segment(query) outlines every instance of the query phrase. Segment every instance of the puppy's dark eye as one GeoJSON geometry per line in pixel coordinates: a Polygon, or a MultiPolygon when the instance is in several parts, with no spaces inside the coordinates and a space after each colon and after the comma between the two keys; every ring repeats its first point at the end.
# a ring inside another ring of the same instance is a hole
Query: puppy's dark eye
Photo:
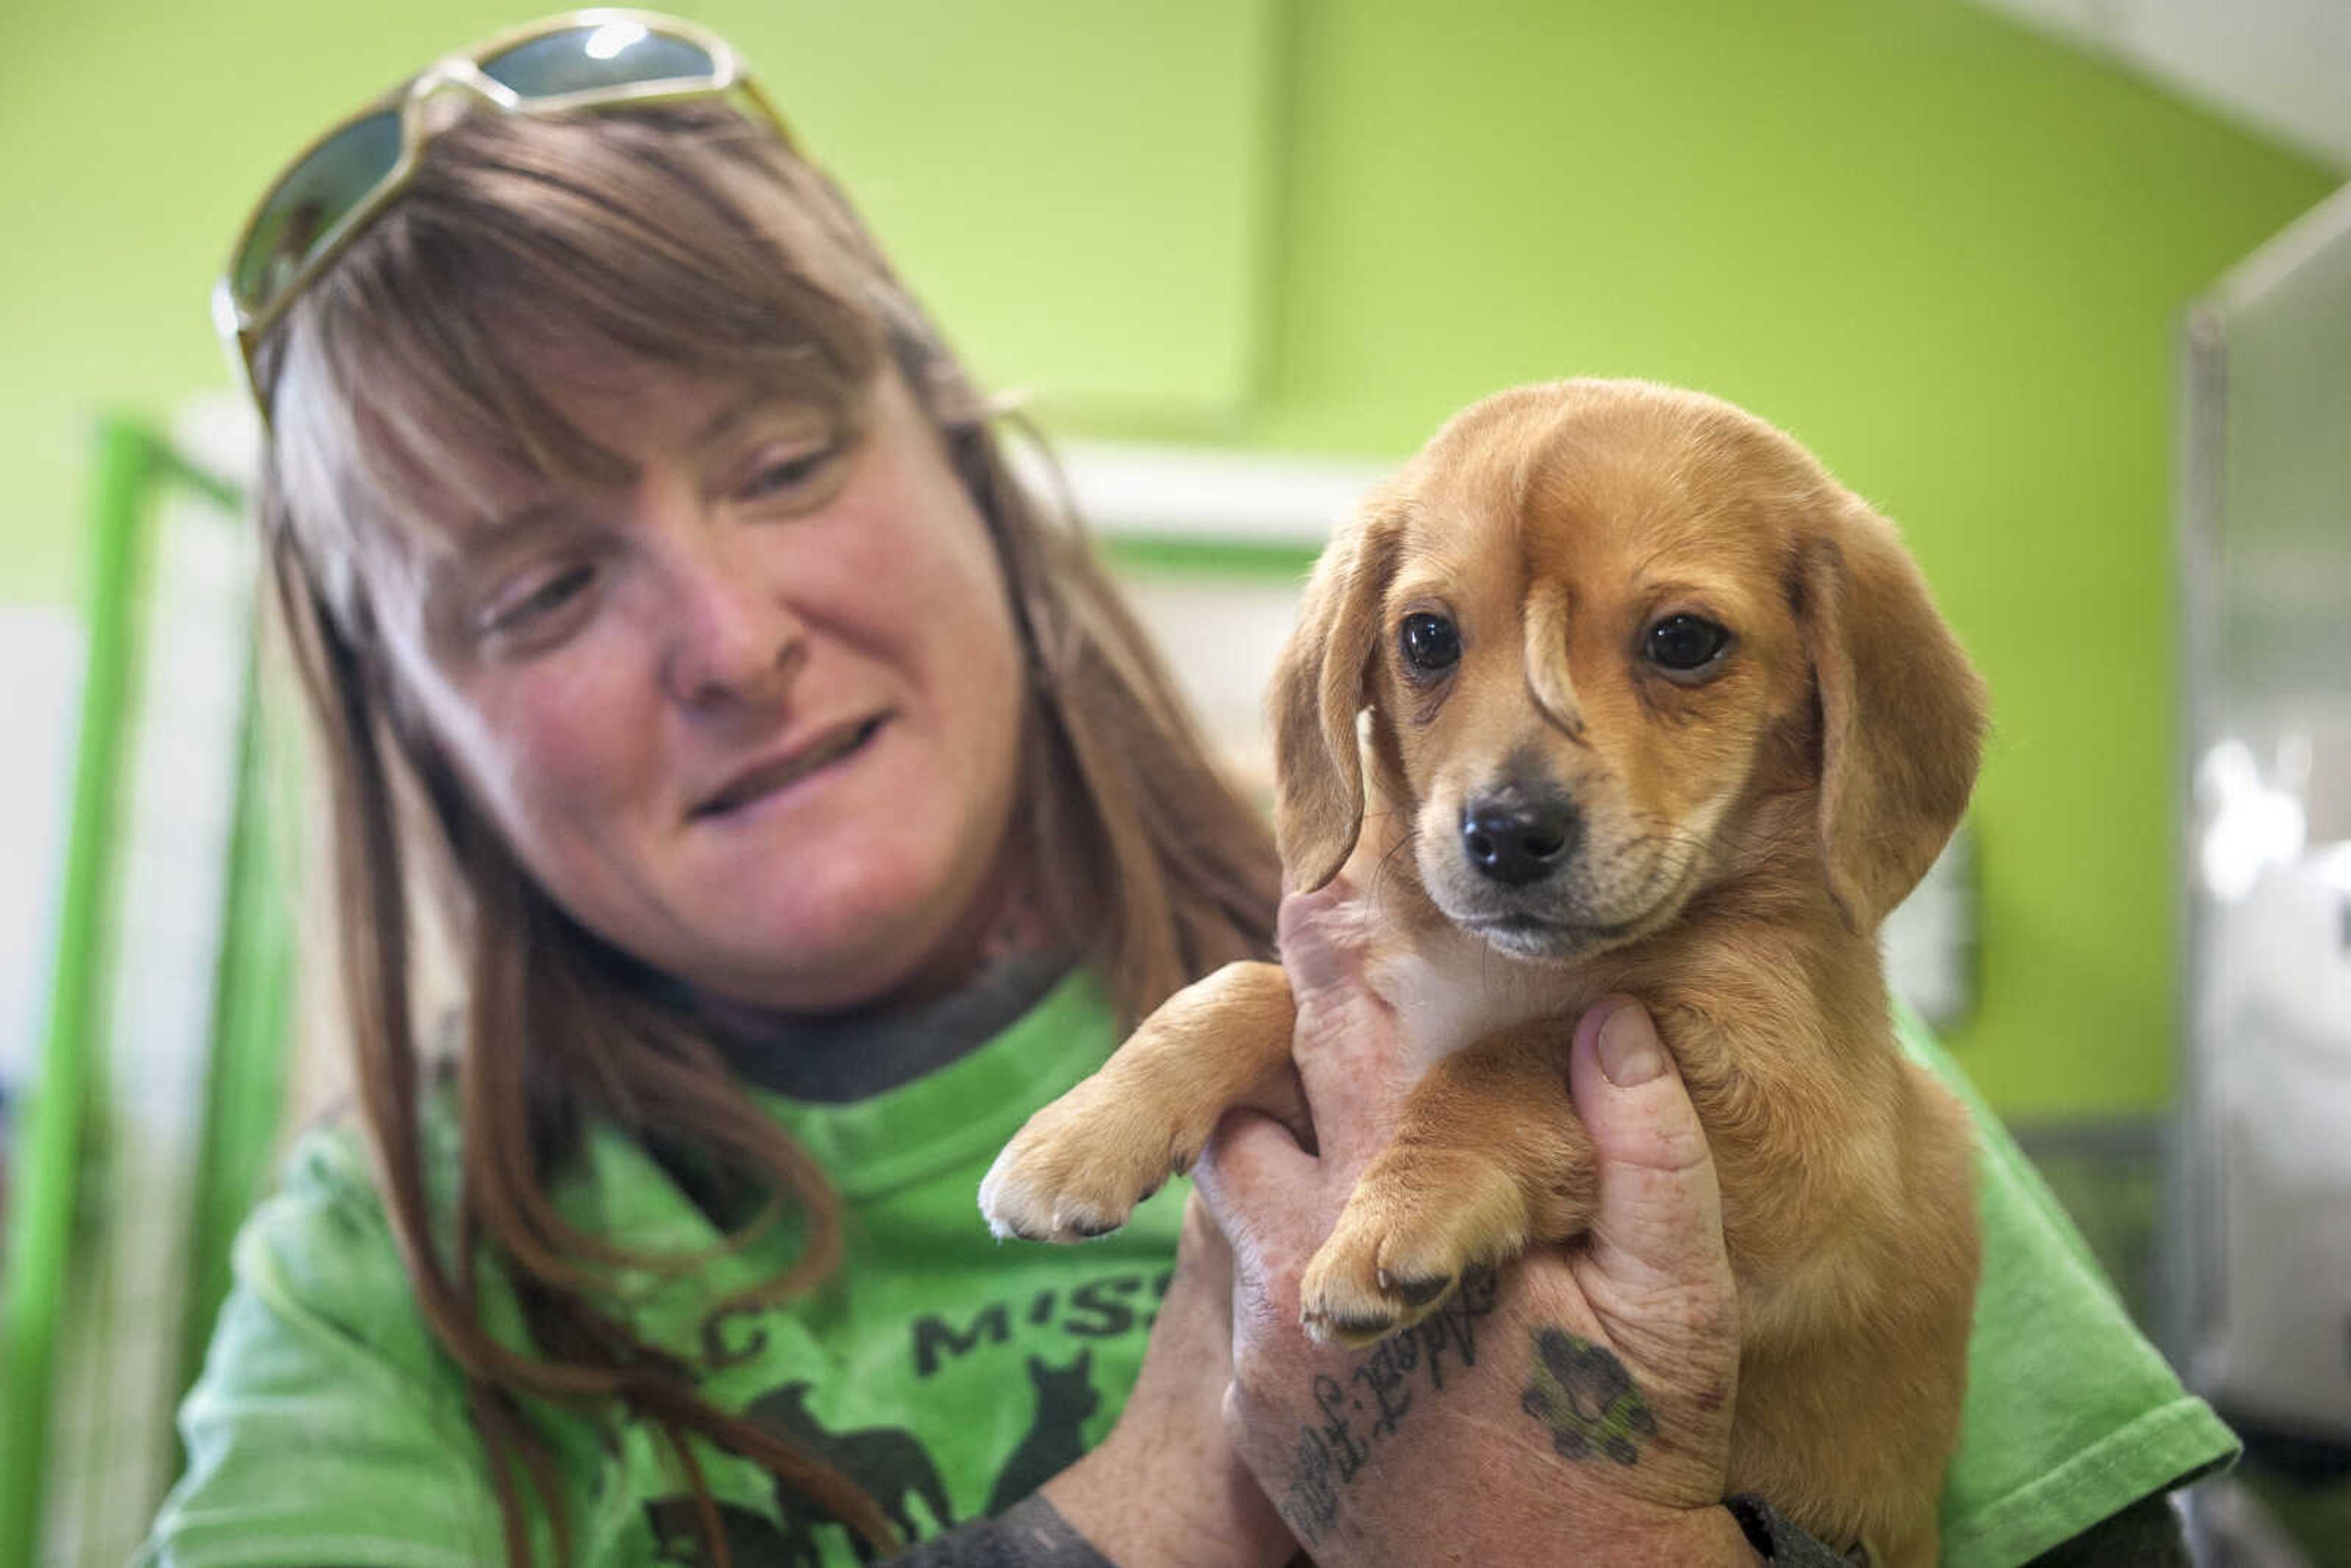
{"type": "Polygon", "coordinates": [[[1400,646],[1405,662],[1416,672],[1425,674],[1437,674],[1456,664],[1461,656],[1461,644],[1457,628],[1448,619],[1433,613],[1420,612],[1406,616],[1400,629],[1400,646]]]}
{"type": "Polygon", "coordinates": [[[1676,674],[1696,673],[1719,658],[1729,643],[1729,633],[1721,626],[1694,614],[1681,613],[1667,617],[1650,628],[1644,642],[1646,656],[1664,671],[1676,674]]]}

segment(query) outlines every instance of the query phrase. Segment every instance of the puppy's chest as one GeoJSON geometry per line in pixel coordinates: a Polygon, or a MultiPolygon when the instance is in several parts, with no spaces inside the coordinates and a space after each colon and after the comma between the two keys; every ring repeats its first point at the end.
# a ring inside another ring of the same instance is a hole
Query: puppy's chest
{"type": "Polygon", "coordinates": [[[1540,1019],[1561,1019],[1563,1051],[1566,1023],[1604,993],[1596,984],[1583,984],[1577,972],[1552,966],[1536,966],[1501,955],[1484,944],[1449,934],[1438,940],[1375,954],[1366,966],[1366,981],[1391,1007],[1399,1020],[1406,1051],[1417,1072],[1425,1072],[1446,1057],[1515,1026],[1540,1019]]]}

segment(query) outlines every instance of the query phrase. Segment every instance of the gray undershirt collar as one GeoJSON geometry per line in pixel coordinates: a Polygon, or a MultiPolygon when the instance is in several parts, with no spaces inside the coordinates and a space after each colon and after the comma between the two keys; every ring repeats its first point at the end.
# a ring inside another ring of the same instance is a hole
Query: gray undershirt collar
{"type": "Polygon", "coordinates": [[[997,1037],[1041,1001],[1071,968],[1076,959],[1068,950],[1011,956],[996,962],[968,987],[935,1001],[906,1008],[872,1009],[815,1018],[780,1020],[752,1032],[732,1028],[714,1031],[714,1043],[739,1074],[754,1085],[792,1100],[835,1105],[867,1099],[936,1071],[997,1037]]]}

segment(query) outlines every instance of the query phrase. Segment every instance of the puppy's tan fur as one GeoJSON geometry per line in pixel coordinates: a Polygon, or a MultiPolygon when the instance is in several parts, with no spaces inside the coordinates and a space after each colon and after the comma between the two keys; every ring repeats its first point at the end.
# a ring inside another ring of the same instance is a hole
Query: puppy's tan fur
{"type": "MultiPolygon", "coordinates": [[[[1320,563],[1275,683],[1279,840],[1292,884],[1314,889],[1345,870],[1361,890],[1369,982],[1395,1009],[1421,1070],[1393,1142],[1371,1165],[1301,1282],[1304,1321],[1322,1338],[1365,1343],[1429,1312],[1467,1267],[1583,1231],[1594,1200],[1592,1150],[1562,1085],[1571,1020],[1608,992],[1631,992],[1652,1009],[1711,1140],[1739,1289],[1742,1353],[1729,1486],[1761,1494],[1821,1538],[1896,1568],[1933,1563],[1940,1477],[1955,1444],[1978,1253],[1966,1113],[1893,1044],[1875,931],[1936,856],[1962,811],[1978,766],[1984,695],[1893,529],[1782,434],[1719,401],[1638,382],[1571,382],[1505,392],[1464,412],[1338,534],[1320,563]],[[1573,801],[1578,829],[1558,871],[1530,886],[1499,886],[1465,854],[1465,809],[1503,788],[1550,788],[1573,801]],[[1728,627],[1733,641],[1699,679],[1676,679],[1646,652],[1651,628],[1683,612],[1728,627]],[[1441,614],[1458,628],[1459,661],[1435,679],[1407,663],[1398,632],[1415,613],[1441,614]]],[[[1194,1158],[1226,1109],[1250,1103],[1295,1120],[1291,993],[1277,966],[1232,965],[1170,999],[1096,1075],[1034,1117],[990,1171],[981,1202],[999,1232],[1068,1239],[1122,1223],[1134,1202],[1194,1158]]]]}

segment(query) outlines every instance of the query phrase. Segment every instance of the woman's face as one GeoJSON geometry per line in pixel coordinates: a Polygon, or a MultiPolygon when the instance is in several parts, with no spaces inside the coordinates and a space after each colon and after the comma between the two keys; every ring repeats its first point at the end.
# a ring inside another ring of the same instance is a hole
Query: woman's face
{"type": "Polygon", "coordinates": [[[714,383],[659,378],[566,402],[582,431],[634,465],[633,481],[609,489],[566,486],[522,474],[496,486],[496,519],[411,541],[399,570],[373,571],[396,668],[429,731],[529,871],[574,917],[617,946],[720,999],[796,1011],[839,1009],[955,980],[991,912],[1019,774],[1025,667],[999,569],[981,518],[899,378],[885,371],[862,407],[848,413],[714,383]]]}

